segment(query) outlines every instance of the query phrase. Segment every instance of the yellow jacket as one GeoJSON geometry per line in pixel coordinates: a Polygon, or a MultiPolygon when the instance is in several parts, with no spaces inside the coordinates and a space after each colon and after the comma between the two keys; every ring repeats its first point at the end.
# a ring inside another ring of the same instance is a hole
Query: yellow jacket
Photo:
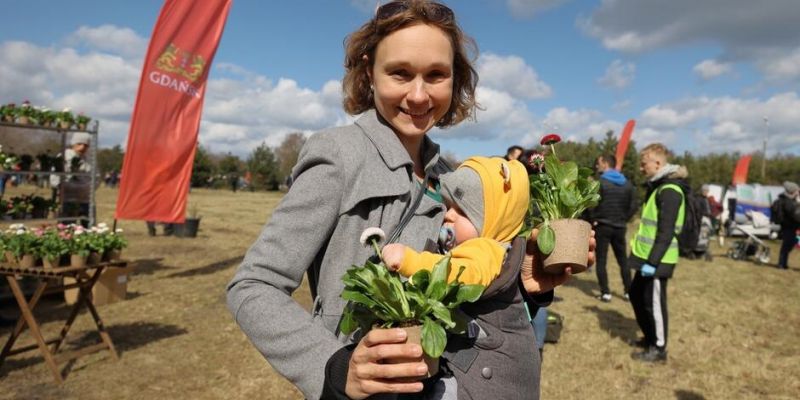
{"type": "MultiPolygon", "coordinates": [[[[458,168],[470,168],[477,172],[480,177],[483,189],[484,211],[482,230],[479,237],[462,242],[451,250],[451,268],[448,282],[454,281],[461,266],[466,267],[459,280],[466,284],[479,284],[487,286],[498,276],[509,244],[522,228],[529,201],[529,182],[527,173],[523,165],[516,160],[508,161],[498,157],[471,157],[458,168]],[[508,177],[503,171],[503,164],[507,165],[508,177]]],[[[417,252],[406,246],[405,254],[398,272],[408,277],[421,269],[432,270],[433,265],[444,255],[428,252],[417,252]]]]}

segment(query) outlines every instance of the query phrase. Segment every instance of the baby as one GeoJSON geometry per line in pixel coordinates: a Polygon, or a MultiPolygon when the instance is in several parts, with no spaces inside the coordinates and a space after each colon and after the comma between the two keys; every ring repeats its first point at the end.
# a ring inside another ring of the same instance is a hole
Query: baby
{"type": "MultiPolygon", "coordinates": [[[[523,165],[515,160],[507,161],[502,158],[470,157],[455,172],[441,176],[441,191],[448,208],[440,234],[439,242],[442,252],[451,254],[451,268],[448,282],[455,280],[461,266],[466,267],[458,280],[466,284],[479,284],[487,286],[498,276],[508,248],[521,229],[528,206],[529,196],[528,175],[523,165]]],[[[430,269],[445,255],[428,252],[419,252],[400,244],[388,244],[382,250],[383,260],[389,269],[396,270],[408,278],[420,269],[430,269]]]]}

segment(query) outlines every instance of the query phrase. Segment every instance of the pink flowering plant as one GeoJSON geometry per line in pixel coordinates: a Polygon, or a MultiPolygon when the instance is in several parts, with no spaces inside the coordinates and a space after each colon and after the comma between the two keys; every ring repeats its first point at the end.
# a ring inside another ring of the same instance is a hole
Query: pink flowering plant
{"type": "Polygon", "coordinates": [[[599,190],[600,186],[598,181],[591,179],[592,172],[591,168],[579,167],[572,161],[562,161],[557,157],[555,145],[562,140],[557,134],[548,134],[542,140],[540,145],[549,146],[550,151],[543,159],[543,172],[536,174],[530,174],[531,196],[527,221],[532,221],[532,226],[527,227],[529,231],[534,227],[539,227],[539,235],[537,241],[539,248],[543,254],[547,255],[551,253],[555,246],[555,232],[550,225],[552,221],[563,219],[574,219],[579,217],[584,210],[596,206],[600,200],[599,190]]]}
{"type": "Polygon", "coordinates": [[[38,239],[36,243],[35,250],[33,254],[44,259],[48,259],[52,262],[59,260],[64,255],[69,254],[71,236],[68,232],[52,227],[38,228],[33,230],[34,234],[38,239]]]}

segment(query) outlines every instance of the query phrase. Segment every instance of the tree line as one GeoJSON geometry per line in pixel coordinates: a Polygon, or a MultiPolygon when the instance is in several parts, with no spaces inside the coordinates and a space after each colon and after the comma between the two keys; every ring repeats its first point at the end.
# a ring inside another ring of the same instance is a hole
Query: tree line
{"type": "MultiPolygon", "coordinates": [[[[273,148],[263,143],[257,147],[244,159],[230,153],[213,153],[200,144],[196,151],[191,182],[193,187],[229,188],[231,179],[244,178],[248,171],[250,178],[249,187],[253,190],[277,190],[290,174],[306,138],[302,132],[288,134],[279,146],[273,148]]],[[[737,162],[742,154],[737,152],[694,155],[689,152],[673,156],[671,162],[686,166],[689,172],[691,186],[696,190],[704,183],[713,183],[725,186],[729,185],[737,162]]],[[[761,170],[763,155],[755,152],[749,167],[748,182],[779,186],[785,180],[800,182],[800,155],[775,154],[767,158],[765,172],[762,177],[761,170]]],[[[591,138],[585,142],[559,142],[559,158],[577,161],[579,165],[592,168],[597,157],[602,154],[615,154],[618,140],[613,131],[608,131],[602,141],[591,138]]],[[[631,140],[624,158],[622,172],[637,185],[644,183],[644,177],[639,171],[639,150],[637,142],[631,140]]],[[[120,146],[98,149],[98,168],[101,173],[121,170],[124,153],[120,146]]],[[[451,154],[444,155],[455,167],[458,163],[451,154]]]]}

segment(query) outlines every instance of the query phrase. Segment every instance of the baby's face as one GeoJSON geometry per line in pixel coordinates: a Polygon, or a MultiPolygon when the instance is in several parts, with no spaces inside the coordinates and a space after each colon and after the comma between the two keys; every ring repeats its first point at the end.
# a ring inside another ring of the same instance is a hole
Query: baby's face
{"type": "Polygon", "coordinates": [[[444,226],[451,228],[455,234],[455,244],[457,245],[467,240],[479,237],[479,233],[476,228],[472,223],[457,206],[453,204],[449,204],[444,219],[444,226]]]}

